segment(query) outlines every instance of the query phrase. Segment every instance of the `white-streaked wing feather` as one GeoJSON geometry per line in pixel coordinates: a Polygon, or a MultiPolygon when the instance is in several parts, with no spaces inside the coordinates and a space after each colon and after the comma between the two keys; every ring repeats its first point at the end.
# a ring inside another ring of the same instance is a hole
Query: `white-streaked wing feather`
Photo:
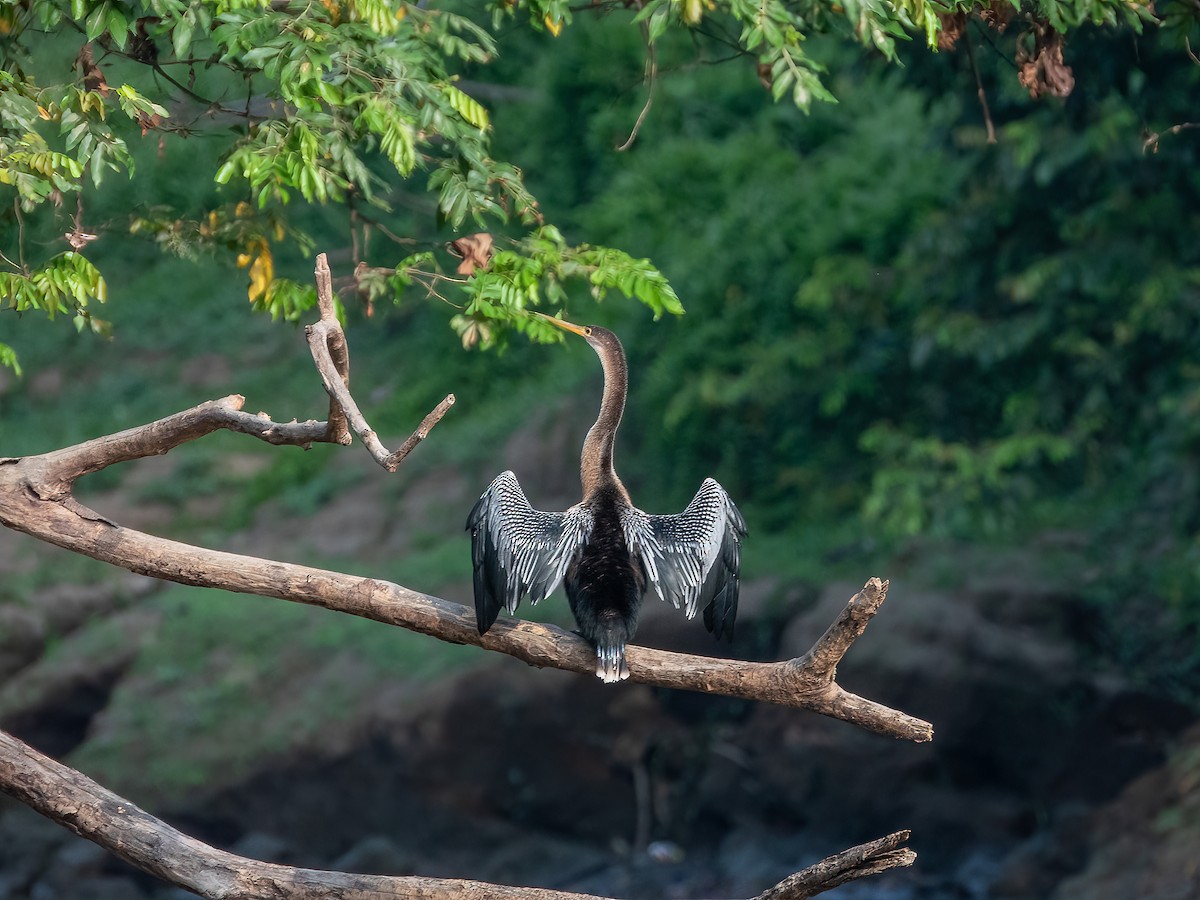
{"type": "Polygon", "coordinates": [[[509,470],[495,478],[474,506],[468,518],[467,529],[471,532],[475,603],[480,634],[487,631],[503,607],[512,615],[527,594],[534,605],[552,592],[561,582],[572,560],[582,548],[591,529],[591,515],[579,504],[563,512],[546,512],[534,509],[528,501],[515,475],[509,470]]]}
{"type": "Polygon", "coordinates": [[[714,479],[705,480],[682,514],[653,516],[631,507],[624,515],[623,524],[627,542],[643,563],[648,578],[661,598],[684,610],[690,619],[703,604],[706,625],[718,638],[727,633],[731,635],[736,614],[739,587],[740,541],[746,532],[745,521],[725,491],[714,479]]]}

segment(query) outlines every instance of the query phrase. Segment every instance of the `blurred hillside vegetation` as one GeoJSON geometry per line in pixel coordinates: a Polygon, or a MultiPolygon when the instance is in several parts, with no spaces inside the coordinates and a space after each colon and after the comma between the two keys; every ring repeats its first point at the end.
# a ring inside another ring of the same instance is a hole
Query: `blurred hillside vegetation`
{"type": "MultiPolygon", "coordinates": [[[[372,2],[275,5],[316,30],[379,53],[405,53],[370,75],[388,108],[327,75],[287,66],[286,55],[312,37],[299,28],[270,36],[246,23],[276,11],[255,2],[72,2],[44,20],[46,3],[5,3],[0,18],[0,147],[4,272],[0,340],[21,373],[0,369],[0,453],[35,453],[140,423],[233,391],[279,418],[324,416],[323,398],[296,325],[310,318],[312,253],[329,251],[342,287],[358,398],[379,433],[403,436],[449,390],[461,401],[398,478],[368,492],[385,504],[443,465],[464,467],[481,488],[497,468],[496,447],[547,409],[585,426],[598,394],[598,370],[586,347],[560,352],[522,311],[527,305],[615,328],[629,351],[633,379],[619,466],[643,507],[677,508],[706,474],[718,477],[747,513],[754,533],[747,574],[817,577],[918,550],[949,581],[966,544],[1005,553],[1048,535],[1028,576],[1076,583],[1095,609],[1087,639],[1099,660],[1191,699],[1200,687],[1200,276],[1200,130],[1195,130],[1200,22],[1193,4],[1042,0],[1015,6],[944,3],[764,4],[779,20],[758,36],[745,3],[667,3],[573,11],[563,2],[448,6],[462,18],[419,5],[372,2]],[[485,267],[458,276],[446,244],[473,230],[491,233],[499,251],[485,267]],[[230,69],[212,65],[212,26],[239,47],[230,69]],[[100,162],[78,163],[81,122],[96,148],[112,137],[100,162]],[[54,100],[28,89],[28,78],[84,89],[54,100]],[[989,144],[976,75],[998,140],[989,144]],[[260,121],[235,112],[271,100],[260,121]]],[[[175,510],[158,531],[216,544],[256,523],[256,515],[312,516],[365,476],[332,462],[347,451],[274,449],[219,435],[171,454],[173,468],[156,478],[105,471],[89,485],[175,510]]],[[[401,559],[317,559],[428,590],[464,582],[463,508],[417,525],[401,559]]],[[[194,607],[189,632],[265,647],[263,633],[237,635],[235,606],[194,607]]],[[[71,563],[7,580],[2,590],[23,602],[71,563]]],[[[146,670],[208,665],[166,649],[146,670]]],[[[317,625],[314,647],[348,636],[317,625]]]]}

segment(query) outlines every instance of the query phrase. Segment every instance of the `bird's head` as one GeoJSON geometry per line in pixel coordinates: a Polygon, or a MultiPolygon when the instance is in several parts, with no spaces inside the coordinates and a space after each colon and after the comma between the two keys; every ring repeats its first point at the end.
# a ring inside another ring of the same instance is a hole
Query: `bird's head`
{"type": "Polygon", "coordinates": [[[579,325],[540,313],[535,313],[549,323],[559,328],[581,336],[599,353],[608,350],[622,351],[621,344],[613,332],[603,327],[586,325],[579,325]]]}

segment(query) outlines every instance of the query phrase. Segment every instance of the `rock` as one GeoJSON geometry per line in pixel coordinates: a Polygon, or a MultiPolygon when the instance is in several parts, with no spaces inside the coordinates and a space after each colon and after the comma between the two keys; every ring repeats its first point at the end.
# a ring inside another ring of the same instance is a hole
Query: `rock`
{"type": "Polygon", "coordinates": [[[57,880],[53,882],[39,882],[33,886],[29,894],[29,900],[148,900],[148,896],[132,878],[120,876],[97,876],[75,879],[60,885],[57,880]]]}
{"type": "MultiPolygon", "coordinates": [[[[27,893],[10,893],[14,897],[27,897],[31,900],[146,900],[147,896],[132,875],[114,873],[118,868],[133,872],[100,846],[70,833],[48,820],[43,820],[61,834],[61,840],[42,845],[29,860],[35,864],[38,874],[27,880],[27,893]]],[[[25,845],[17,852],[29,851],[31,839],[35,842],[50,835],[40,827],[21,827],[19,833],[25,845]]],[[[3,869],[11,874],[13,870],[5,865],[3,869]]]]}
{"type": "Polygon", "coordinates": [[[1135,779],[1118,797],[1095,813],[1086,832],[1087,847],[1080,857],[1087,860],[1081,871],[1060,883],[1050,896],[1055,900],[1125,900],[1134,896],[1141,900],[1193,900],[1200,895],[1200,772],[1200,724],[1181,735],[1167,763],[1135,779]]]}
{"type": "Polygon", "coordinates": [[[401,848],[391,839],[383,835],[369,835],[358,842],[348,851],[335,859],[331,864],[331,868],[338,871],[363,874],[402,875],[410,874],[415,871],[414,854],[401,848]]]}
{"type": "Polygon", "coordinates": [[[19,897],[45,871],[57,851],[68,841],[78,840],[62,827],[24,807],[13,804],[0,814],[0,874],[0,885],[6,885],[7,895],[0,889],[0,897],[19,897]]]}
{"type": "Polygon", "coordinates": [[[295,853],[287,840],[276,835],[252,830],[244,835],[228,849],[235,854],[253,860],[292,865],[297,864],[295,853]]]}
{"type": "Polygon", "coordinates": [[[28,607],[9,601],[0,603],[0,681],[5,680],[40,657],[43,652],[47,635],[44,617],[28,607]]]}
{"type": "Polygon", "coordinates": [[[754,821],[748,821],[728,834],[717,849],[716,864],[724,884],[729,886],[727,892],[735,896],[752,896],[826,855],[814,848],[812,839],[802,831],[781,834],[758,827],[754,821]]]}

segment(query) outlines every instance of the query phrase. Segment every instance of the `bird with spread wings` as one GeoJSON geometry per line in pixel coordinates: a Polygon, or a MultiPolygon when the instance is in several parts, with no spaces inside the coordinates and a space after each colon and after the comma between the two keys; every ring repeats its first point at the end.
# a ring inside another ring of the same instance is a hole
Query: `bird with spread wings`
{"type": "Polygon", "coordinates": [[[640,606],[649,586],[691,618],[702,608],[705,627],[717,638],[732,638],[739,593],[740,542],[746,533],[745,521],[727,493],[715,480],[708,478],[681,514],[651,516],[634,506],[613,465],[615,438],[628,394],[628,369],[623,349],[615,334],[597,326],[580,326],[545,316],[554,325],[584,337],[598,354],[604,371],[604,390],[599,416],[586,437],[581,455],[582,500],[562,513],[534,510],[511,470],[498,475],[473,507],[466,525],[471,534],[476,616],[480,634],[486,633],[503,609],[513,615],[524,596],[534,605],[563,584],[581,635],[597,648],[597,676],[609,684],[629,677],[624,648],[635,633],[640,606]]]}

